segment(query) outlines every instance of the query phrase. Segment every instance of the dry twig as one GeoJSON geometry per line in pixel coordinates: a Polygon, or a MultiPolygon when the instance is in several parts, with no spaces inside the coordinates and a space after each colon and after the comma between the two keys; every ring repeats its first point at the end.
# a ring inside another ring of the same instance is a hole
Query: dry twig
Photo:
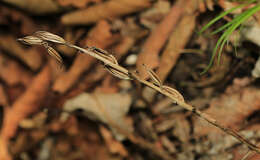
{"type": "MultiPolygon", "coordinates": [[[[168,87],[162,87],[155,85],[155,84],[143,79],[135,72],[130,71],[125,68],[121,66],[113,60],[107,55],[103,54],[102,50],[98,55],[94,49],[93,51],[93,47],[89,47],[85,49],[74,45],[63,41],[61,41],[57,42],[58,43],[78,50],[82,53],[92,56],[101,61],[105,64],[105,66],[109,68],[113,75],[114,75],[119,78],[125,79],[136,80],[145,85],[170,98],[171,99],[179,105],[189,111],[190,111],[199,117],[205,120],[216,127],[220,129],[226,133],[234,137],[242,143],[248,146],[248,148],[258,153],[260,153],[260,148],[253,144],[242,136],[236,131],[223,125],[209,115],[200,111],[193,106],[192,106],[187,103],[183,99],[175,95],[181,95],[178,91],[172,88],[168,87]]],[[[39,32],[43,35],[40,36],[36,35],[33,36],[37,39],[37,38],[47,43],[46,41],[51,41],[53,42],[57,40],[57,35],[52,35],[51,33],[47,32],[39,32]],[[40,37],[48,35],[49,39],[47,38],[43,39],[40,37]],[[54,41],[51,37],[56,37],[54,41]]],[[[34,44],[35,40],[31,42],[27,40],[27,43],[34,44]]],[[[19,40],[23,41],[23,38],[19,39],[19,40]]]]}

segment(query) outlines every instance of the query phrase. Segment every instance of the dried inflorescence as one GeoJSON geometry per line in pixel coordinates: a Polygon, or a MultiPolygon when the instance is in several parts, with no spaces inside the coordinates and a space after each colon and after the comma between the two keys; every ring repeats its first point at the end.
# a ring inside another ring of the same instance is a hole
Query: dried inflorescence
{"type": "Polygon", "coordinates": [[[117,61],[114,56],[103,50],[95,47],[88,47],[85,49],[74,45],[67,42],[61,37],[51,33],[44,31],[37,31],[33,35],[18,39],[20,41],[27,44],[34,45],[41,45],[46,48],[49,54],[53,57],[60,63],[62,63],[62,59],[58,52],[47,44],[50,42],[65,45],[72,48],[79,50],[81,53],[90,55],[90,56],[94,57],[104,63],[105,68],[112,74],[117,77],[121,79],[136,80],[145,85],[155,90],[171,99],[179,105],[193,113],[228,134],[232,136],[244,144],[248,146],[248,148],[256,152],[260,153],[260,148],[250,142],[243,137],[235,131],[222,125],[216,120],[209,115],[204,113],[192,106],[186,103],[182,95],[176,90],[168,86],[164,85],[154,71],[149,68],[145,65],[143,65],[149,76],[152,81],[152,83],[148,81],[143,79],[135,72],[128,71],[127,69],[119,65],[117,61]]]}
{"type": "Polygon", "coordinates": [[[46,49],[49,54],[50,55],[56,59],[59,64],[62,64],[63,62],[62,58],[58,52],[53,48],[50,46],[49,45],[47,41],[49,41],[55,43],[62,44],[66,44],[66,41],[61,37],[51,33],[44,31],[37,31],[31,36],[27,36],[23,38],[19,38],[18,41],[22,41],[20,42],[31,45],[40,45],[46,48],[46,49]]]}

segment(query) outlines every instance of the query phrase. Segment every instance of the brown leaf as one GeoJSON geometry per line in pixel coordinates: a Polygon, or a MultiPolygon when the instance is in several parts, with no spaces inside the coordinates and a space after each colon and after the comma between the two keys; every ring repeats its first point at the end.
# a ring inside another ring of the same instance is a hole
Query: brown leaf
{"type": "Polygon", "coordinates": [[[10,35],[6,35],[8,36],[0,36],[0,44],[1,48],[9,53],[14,56],[18,58],[27,65],[33,70],[38,70],[41,66],[42,62],[42,58],[40,54],[37,53],[37,48],[33,48],[27,49],[22,48],[20,43],[17,42],[15,38],[10,35]]]}
{"type": "Polygon", "coordinates": [[[29,85],[31,82],[32,77],[32,73],[28,72],[25,68],[20,65],[15,61],[11,59],[10,59],[2,54],[0,54],[0,76],[2,80],[10,86],[19,85],[17,84],[22,84],[25,86],[29,85]]]}
{"type": "MultiPolygon", "coordinates": [[[[259,89],[251,87],[245,87],[235,91],[224,94],[221,96],[212,100],[211,104],[210,102],[210,107],[206,110],[203,112],[210,115],[218,121],[225,126],[231,127],[232,129],[239,130],[243,125],[243,124],[248,116],[255,112],[255,111],[260,109],[260,93],[259,89]]],[[[223,132],[217,128],[210,125],[206,122],[198,119],[196,117],[195,126],[194,124],[195,128],[194,130],[196,135],[200,136],[210,134],[214,134],[214,133],[218,134],[223,132]]]]}
{"type": "Polygon", "coordinates": [[[38,110],[38,109],[45,98],[49,89],[50,81],[51,83],[50,71],[48,66],[46,66],[33,80],[31,84],[24,94],[17,99],[14,103],[10,109],[6,110],[4,117],[3,126],[3,127],[1,131],[1,136],[11,138],[15,133],[19,122],[24,118],[30,114],[38,110]]]}
{"type": "Polygon", "coordinates": [[[132,128],[124,119],[129,109],[131,102],[131,97],[127,94],[123,94],[117,93],[113,94],[95,93],[93,94],[83,93],[79,95],[66,101],[63,107],[64,111],[69,112],[71,112],[78,109],[82,109],[85,116],[86,116],[91,119],[96,120],[102,121],[104,123],[108,124],[110,128],[111,128],[117,139],[121,140],[125,137],[119,133],[117,130],[117,126],[127,131],[132,131],[132,128]],[[116,123],[116,127],[114,126],[116,123]]]}
{"type": "MultiPolygon", "coordinates": [[[[51,83],[50,70],[48,66],[46,66],[33,80],[30,87],[26,90],[24,94],[17,99],[10,108],[5,108],[4,116],[3,120],[3,124],[0,136],[0,141],[5,142],[6,146],[8,144],[8,140],[14,136],[16,132],[19,122],[29,115],[35,112],[41,107],[41,103],[45,100],[47,94],[51,83]]],[[[0,157],[6,157],[5,153],[4,152],[0,152],[0,157]]]]}
{"type": "Polygon", "coordinates": [[[74,6],[78,8],[82,8],[86,7],[87,4],[92,3],[97,3],[101,1],[102,0],[57,0],[60,5],[63,6],[74,6]]]}
{"type": "Polygon", "coordinates": [[[5,106],[9,106],[8,98],[6,93],[4,89],[2,84],[0,84],[0,106],[7,107],[5,106]]]}
{"type": "Polygon", "coordinates": [[[147,39],[144,45],[143,45],[141,53],[138,54],[137,64],[137,68],[142,78],[147,78],[148,75],[146,71],[143,67],[143,64],[146,64],[149,68],[153,69],[157,67],[159,64],[159,53],[166,41],[167,41],[168,37],[174,28],[179,19],[182,14],[185,4],[186,6],[187,0],[179,0],[171,9],[167,16],[165,16],[163,20],[160,22],[147,39]]]}
{"type": "Polygon", "coordinates": [[[100,126],[99,129],[101,133],[101,134],[103,137],[107,146],[107,147],[112,154],[119,154],[123,157],[127,157],[128,156],[128,152],[125,147],[121,143],[114,139],[112,135],[109,130],[102,126],[100,126]]]}
{"type": "Polygon", "coordinates": [[[61,20],[62,22],[63,23],[67,25],[84,24],[94,23],[102,19],[109,19],[121,16],[135,12],[136,12],[145,8],[149,7],[151,4],[149,0],[141,0],[143,1],[137,0],[130,0],[132,1],[126,0],[119,0],[121,1],[115,0],[111,0],[103,3],[97,4],[88,8],[77,11],[72,12],[64,15],[61,20]]]}
{"type": "Polygon", "coordinates": [[[22,0],[24,1],[16,0],[3,0],[3,2],[5,2],[20,8],[37,15],[40,15],[50,13],[56,13],[61,11],[61,8],[57,5],[55,1],[51,0],[22,0]]]}
{"type": "MultiPolygon", "coordinates": [[[[156,73],[157,73],[161,80],[164,81],[167,77],[169,73],[175,65],[177,62],[181,54],[181,50],[184,49],[185,46],[188,42],[194,31],[195,26],[196,14],[190,14],[184,16],[176,27],[173,32],[170,36],[169,41],[164,51],[163,51],[161,59],[159,63],[159,67],[156,73]]],[[[195,7],[190,5],[189,4],[190,8],[195,7]]]]}

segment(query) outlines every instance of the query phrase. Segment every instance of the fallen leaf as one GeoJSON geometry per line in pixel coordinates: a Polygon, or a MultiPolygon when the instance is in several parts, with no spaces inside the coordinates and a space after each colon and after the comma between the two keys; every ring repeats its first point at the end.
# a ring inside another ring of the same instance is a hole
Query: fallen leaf
{"type": "MultiPolygon", "coordinates": [[[[3,121],[3,125],[0,134],[0,141],[4,142],[5,145],[9,145],[8,144],[9,139],[13,137],[15,134],[20,121],[24,119],[24,118],[37,111],[46,97],[51,83],[50,70],[48,66],[48,64],[33,80],[31,84],[25,92],[25,93],[18,98],[13,104],[10,108],[5,108],[3,121]]],[[[0,159],[6,159],[6,155],[7,156],[5,152],[0,153],[0,159]]]]}
{"type": "Polygon", "coordinates": [[[5,2],[20,8],[29,12],[37,15],[41,15],[51,13],[56,13],[61,11],[62,9],[62,8],[58,6],[56,2],[52,0],[22,0],[24,1],[16,0],[3,0],[3,2],[5,2]]]}
{"type": "Polygon", "coordinates": [[[35,48],[25,49],[20,46],[22,45],[18,43],[14,37],[10,35],[5,35],[7,36],[0,36],[0,45],[2,49],[6,51],[10,54],[18,58],[27,65],[34,71],[38,70],[41,67],[42,63],[42,58],[40,54],[38,53],[37,48],[35,48]]]}
{"type": "Polygon", "coordinates": [[[87,4],[92,3],[97,3],[101,1],[102,0],[57,0],[60,5],[63,6],[73,6],[79,8],[83,8],[87,6],[87,4]]]}
{"type": "MultiPolygon", "coordinates": [[[[208,109],[203,112],[206,113],[210,115],[215,119],[221,124],[225,126],[229,127],[235,130],[239,130],[243,125],[243,124],[248,116],[249,116],[256,111],[260,109],[260,92],[257,88],[251,87],[245,87],[238,90],[233,90],[233,92],[231,92],[228,88],[229,92],[229,93],[224,94],[212,100],[208,109]]],[[[206,122],[200,119],[196,118],[195,117],[194,127],[194,131],[196,136],[201,136],[209,134],[220,133],[224,134],[224,132],[223,132],[217,128],[210,125],[206,122]]]]}
{"type": "MultiPolygon", "coordinates": [[[[195,26],[196,14],[189,14],[191,15],[186,15],[181,19],[179,23],[175,28],[173,32],[170,36],[169,41],[165,49],[162,54],[159,64],[159,67],[156,73],[157,73],[159,77],[162,81],[166,81],[165,80],[172,69],[176,64],[181,54],[182,48],[183,50],[185,46],[188,42],[194,31],[195,26]]],[[[196,6],[189,5],[189,7],[193,7],[194,8],[196,6]]]]}
{"type": "Polygon", "coordinates": [[[94,23],[102,19],[109,19],[114,18],[125,15],[135,12],[139,11],[145,8],[148,8],[151,4],[149,0],[141,0],[143,1],[137,0],[130,0],[132,1],[126,0],[119,0],[121,1],[115,0],[111,0],[103,3],[97,4],[88,8],[76,11],[63,15],[61,19],[62,23],[66,25],[87,24],[94,23]]]}
{"type": "Polygon", "coordinates": [[[20,65],[15,61],[7,57],[2,54],[0,54],[0,76],[3,81],[7,83],[8,86],[12,86],[16,85],[21,84],[25,86],[28,86],[31,82],[32,77],[32,73],[28,72],[25,68],[20,65]]]}
{"type": "Polygon", "coordinates": [[[187,1],[183,0],[179,0],[171,9],[167,16],[165,16],[163,20],[157,26],[152,32],[148,38],[143,46],[141,51],[138,55],[137,64],[137,68],[142,78],[147,78],[148,76],[147,72],[146,71],[143,66],[143,64],[147,65],[150,69],[153,69],[159,66],[159,53],[163,46],[167,40],[169,35],[172,31],[177,23],[185,7],[182,7],[186,5],[187,1]]]}
{"type": "Polygon", "coordinates": [[[7,95],[4,89],[2,84],[0,84],[0,106],[7,107],[5,106],[9,106],[9,103],[7,95]]]}
{"type": "Polygon", "coordinates": [[[119,154],[123,157],[127,157],[128,156],[128,152],[124,146],[124,145],[114,139],[112,135],[109,130],[102,126],[100,126],[99,129],[101,133],[101,135],[102,135],[107,146],[107,147],[112,154],[119,154]]]}
{"type": "MultiPolygon", "coordinates": [[[[91,94],[87,93],[83,93],[79,95],[66,101],[64,105],[63,106],[63,110],[66,112],[72,112],[79,109],[83,110],[83,114],[87,117],[93,120],[97,120],[107,124],[112,130],[116,138],[116,139],[120,140],[124,139],[124,135],[122,135],[116,130],[118,130],[117,126],[123,129],[124,130],[131,132],[132,131],[132,127],[128,124],[126,123],[125,119],[124,119],[129,109],[131,103],[131,99],[130,95],[126,94],[122,94],[118,93],[112,94],[97,93],[91,94]]],[[[64,116],[66,120],[66,113],[64,113],[65,114],[64,116]]]]}

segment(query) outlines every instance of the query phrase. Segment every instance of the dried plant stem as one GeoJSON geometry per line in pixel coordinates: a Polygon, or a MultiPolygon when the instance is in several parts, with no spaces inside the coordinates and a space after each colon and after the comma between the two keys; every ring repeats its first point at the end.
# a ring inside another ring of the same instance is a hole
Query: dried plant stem
{"type": "Polygon", "coordinates": [[[94,57],[108,65],[118,70],[119,71],[124,73],[128,75],[133,79],[134,79],[147,86],[155,90],[168,97],[178,104],[179,105],[189,111],[190,111],[199,117],[205,120],[216,127],[220,129],[226,133],[234,137],[242,143],[248,146],[248,148],[257,152],[260,153],[260,148],[250,142],[242,136],[237,132],[230,128],[226,127],[222,125],[216,120],[209,115],[205,113],[204,113],[192,106],[186,103],[181,101],[172,95],[167,92],[163,90],[159,87],[148,81],[141,79],[136,73],[128,71],[127,69],[117,64],[115,64],[104,58],[98,55],[87,49],[84,49],[74,45],[70,45],[70,43],[68,46],[79,50],[83,53],[87,54],[94,57]]]}
{"type": "MultiPolygon", "coordinates": [[[[85,49],[74,45],[73,44],[65,43],[61,41],[62,42],[55,42],[57,43],[65,45],[69,47],[71,47],[78,50],[82,53],[92,56],[101,61],[107,66],[111,69],[112,69],[117,72],[110,72],[117,77],[124,79],[127,79],[124,77],[129,77],[127,78],[131,80],[131,79],[136,80],[145,85],[157,91],[173,100],[176,103],[187,110],[190,111],[199,117],[205,120],[216,127],[220,129],[226,133],[232,136],[238,140],[242,143],[248,146],[248,148],[258,153],[260,153],[260,148],[253,144],[242,136],[236,131],[230,128],[224,126],[215,119],[211,117],[211,116],[207,114],[202,112],[194,107],[188,104],[184,101],[178,97],[175,96],[177,95],[172,94],[166,90],[161,86],[158,86],[153,83],[150,82],[141,78],[137,73],[130,71],[123,67],[113,60],[111,60],[111,57],[105,56],[105,52],[103,56],[94,52],[93,47],[89,47],[85,49]]],[[[55,34],[55,36],[54,35],[56,41],[57,39],[55,34]]],[[[47,32],[47,35],[51,34],[47,32]]],[[[53,43],[52,39],[47,41],[52,41],[53,43]]],[[[177,89],[175,91],[178,93],[177,89]]],[[[173,88],[170,89],[174,90],[173,88]]],[[[47,39],[42,39],[45,40],[47,39]]]]}
{"type": "Polygon", "coordinates": [[[136,73],[128,71],[127,69],[117,64],[115,64],[108,60],[102,57],[87,49],[84,49],[74,45],[68,44],[68,46],[79,50],[83,53],[87,54],[94,57],[108,65],[118,70],[119,71],[124,73],[128,75],[133,79],[134,79],[155,90],[168,97],[178,104],[179,105],[187,110],[191,111],[191,112],[215,126],[223,131],[228,134],[234,137],[242,143],[248,146],[248,148],[257,152],[260,153],[260,148],[250,142],[242,136],[237,132],[230,128],[226,127],[222,125],[216,120],[209,115],[205,113],[202,112],[194,107],[190,105],[185,102],[181,101],[172,95],[165,91],[161,88],[148,81],[141,79],[136,73]]]}

